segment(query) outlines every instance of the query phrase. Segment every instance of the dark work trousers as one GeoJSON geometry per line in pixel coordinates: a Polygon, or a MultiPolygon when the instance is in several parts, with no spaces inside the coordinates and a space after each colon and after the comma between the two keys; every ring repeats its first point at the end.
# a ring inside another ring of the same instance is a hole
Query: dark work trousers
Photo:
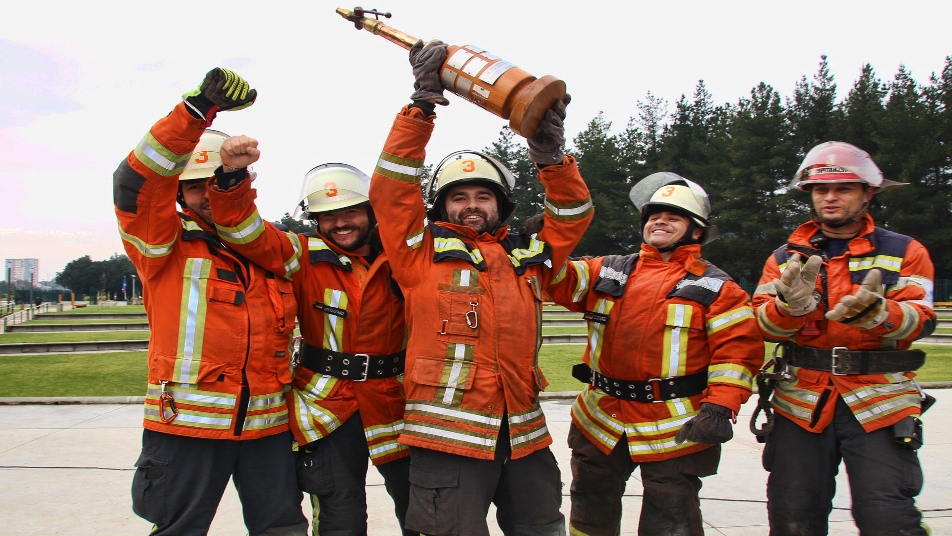
{"type": "Polygon", "coordinates": [[[180,536],[203,535],[207,533],[229,479],[233,479],[242,507],[244,522],[251,536],[264,535],[283,535],[306,536],[308,523],[301,510],[302,494],[297,486],[291,449],[292,439],[290,431],[259,439],[239,441],[186,437],[147,430],[143,432],[142,451],[137,461],[132,486],[133,512],[155,525],[150,535],[173,535],[180,536]]]}
{"type": "Polygon", "coordinates": [[[507,419],[503,418],[494,460],[483,460],[421,448],[411,447],[410,479],[411,483],[410,504],[407,516],[407,528],[430,536],[488,536],[489,531],[486,519],[490,505],[495,503],[497,522],[506,536],[566,536],[564,517],[560,512],[561,502],[561,478],[557,463],[550,449],[546,448],[515,460],[510,459],[511,449],[509,440],[507,419]]]}
{"type": "Polygon", "coordinates": [[[704,532],[698,493],[702,486],[700,477],[716,474],[722,448],[718,444],[702,451],[663,461],[638,463],[632,460],[629,453],[627,438],[623,436],[610,455],[606,456],[572,423],[567,440],[572,452],[571,465],[572,471],[570,528],[572,532],[594,536],[616,536],[621,532],[622,499],[627,483],[635,468],[640,466],[644,493],[638,531],[638,535],[665,536],[703,536],[704,532]]]}
{"type": "MultiPolygon", "coordinates": [[[[359,413],[355,413],[333,432],[299,451],[297,461],[298,481],[301,489],[310,494],[313,511],[313,534],[323,536],[358,536],[367,534],[367,511],[366,478],[370,453],[359,413]]],[[[403,528],[409,499],[409,456],[378,466],[377,470],[384,478],[386,490],[394,501],[395,515],[403,528]]],[[[418,533],[403,531],[408,536],[418,533]]]]}
{"type": "Polygon", "coordinates": [[[852,496],[852,514],[862,536],[896,535],[923,536],[928,533],[921,525],[921,514],[916,508],[914,500],[924,483],[916,451],[895,441],[892,426],[866,433],[841,397],[837,397],[833,422],[820,433],[808,432],[779,413],[763,454],[764,468],[770,472],[767,485],[768,513],[771,536],[803,536],[826,535],[835,489],[835,479],[841,459],[845,464],[852,496]]]}

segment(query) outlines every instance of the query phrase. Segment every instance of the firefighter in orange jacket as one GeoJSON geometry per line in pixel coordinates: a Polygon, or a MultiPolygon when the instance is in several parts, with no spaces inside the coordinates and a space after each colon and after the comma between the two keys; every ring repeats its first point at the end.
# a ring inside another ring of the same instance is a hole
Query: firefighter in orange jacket
{"type": "Polygon", "coordinates": [[[370,199],[378,218],[387,222],[380,233],[396,279],[405,294],[409,333],[405,382],[407,405],[400,442],[411,447],[411,496],[406,529],[437,535],[488,535],[486,516],[491,502],[497,504],[497,519],[505,534],[565,535],[559,470],[549,447],[551,441],[537,396],[546,383],[537,362],[541,339],[542,291],[586,230],[594,210],[574,158],[562,156],[564,103],[547,112],[544,132],[529,140],[532,159],[541,167],[539,176],[546,188],[546,222],[537,239],[510,233],[504,222],[511,215],[513,176],[499,161],[476,151],[455,152],[438,165],[427,191],[428,211],[419,192],[426,146],[433,128],[434,102],[445,102],[437,73],[446,53],[446,45],[436,42],[410,50],[417,84],[412,103],[398,114],[373,176],[370,199]]]}
{"type": "Polygon", "coordinates": [[[302,337],[292,390],[288,393],[291,424],[298,446],[298,479],[302,490],[311,494],[316,534],[341,536],[367,534],[366,474],[368,457],[383,476],[402,528],[407,507],[409,488],[409,448],[397,443],[405,405],[401,377],[404,365],[406,333],[402,294],[391,276],[390,267],[377,235],[376,222],[368,201],[370,178],[349,164],[323,164],[307,172],[295,216],[314,220],[318,227],[315,234],[295,234],[282,232],[259,216],[245,168],[259,159],[258,142],[242,135],[228,140],[222,150],[224,164],[238,170],[221,178],[225,188],[214,187],[209,197],[223,241],[261,265],[293,280],[302,337]]]}
{"type": "Polygon", "coordinates": [[[289,358],[296,306],[290,281],[262,268],[232,249],[218,233],[208,203],[206,184],[220,165],[219,148],[227,135],[207,129],[218,111],[250,107],[257,95],[240,76],[218,67],[209,72],[199,89],[185,94],[184,100],[166,117],[158,121],[114,173],[114,202],[124,246],[142,279],[143,300],[152,330],[148,356],[149,368],[142,449],[133,481],[133,511],[154,524],[151,535],[207,533],[229,478],[233,478],[241,501],[245,523],[250,534],[306,534],[307,522],[301,511],[301,492],[297,489],[284,392],[291,380],[289,358]],[[182,206],[182,214],[175,211],[176,198],[182,206]]]}
{"type": "Polygon", "coordinates": [[[699,499],[700,477],[716,474],[722,444],[732,438],[731,421],[751,393],[753,373],[763,361],[764,346],[745,292],[725,273],[701,258],[701,244],[717,238],[717,229],[709,223],[710,203],[702,187],[676,174],[663,172],[648,176],[633,187],[629,197],[641,214],[644,242],[639,253],[623,256],[614,255],[568,262],[548,290],[555,302],[584,314],[589,326],[589,343],[582,363],[573,369],[573,375],[587,384],[573,406],[568,442],[572,449],[571,534],[614,536],[621,530],[622,496],[632,471],[640,466],[644,493],[638,533],[657,535],[704,535],[699,499]]]}
{"type": "Polygon", "coordinates": [[[844,142],[825,142],[810,150],[790,185],[811,193],[813,219],[799,227],[767,261],[753,300],[761,330],[767,339],[783,342],[774,371],[765,373],[761,396],[774,389],[771,404],[776,420],[759,433],[768,434],[762,463],[768,471],[768,512],[772,535],[826,535],[839,462],[844,461],[850,481],[853,517],[862,535],[927,535],[914,501],[922,486],[922,473],[915,450],[922,443],[920,415],[925,395],[917,388],[914,371],[924,362],[924,352],[909,349],[913,340],[931,333],[936,323],[933,307],[933,265],[925,248],[912,238],[876,227],[867,209],[874,193],[903,184],[887,180],[866,152],[844,142]]]}

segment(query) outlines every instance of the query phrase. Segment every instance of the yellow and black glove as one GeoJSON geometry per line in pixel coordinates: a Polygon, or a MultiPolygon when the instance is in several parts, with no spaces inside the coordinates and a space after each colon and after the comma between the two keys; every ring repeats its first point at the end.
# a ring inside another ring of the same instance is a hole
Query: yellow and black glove
{"type": "Polygon", "coordinates": [[[193,115],[206,121],[206,127],[210,125],[218,111],[228,111],[244,109],[251,106],[256,101],[257,91],[251,88],[248,82],[236,73],[228,69],[217,67],[207,73],[199,88],[183,94],[183,98],[193,115]]]}
{"type": "Polygon", "coordinates": [[[877,327],[886,320],[888,313],[884,297],[884,292],[881,282],[881,272],[877,269],[871,269],[866,275],[859,289],[852,295],[844,296],[834,308],[827,312],[825,316],[828,320],[840,322],[861,329],[868,330],[877,327]]]}

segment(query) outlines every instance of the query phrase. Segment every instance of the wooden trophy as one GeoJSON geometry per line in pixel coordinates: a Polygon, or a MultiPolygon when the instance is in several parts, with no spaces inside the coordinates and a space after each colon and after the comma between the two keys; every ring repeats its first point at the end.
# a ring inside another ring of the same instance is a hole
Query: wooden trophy
{"type": "MultiPolygon", "coordinates": [[[[441,80],[444,88],[503,119],[509,119],[511,129],[518,134],[527,138],[539,133],[539,125],[546,111],[566,95],[565,82],[549,75],[538,78],[491,53],[479,47],[471,45],[457,46],[449,44],[446,59],[441,70],[441,80]]],[[[383,24],[378,16],[391,17],[390,13],[381,13],[356,7],[353,12],[339,7],[336,12],[347,20],[353,22],[358,30],[362,28],[408,50],[420,39],[383,24]],[[374,18],[364,16],[373,14],[374,18]]]]}

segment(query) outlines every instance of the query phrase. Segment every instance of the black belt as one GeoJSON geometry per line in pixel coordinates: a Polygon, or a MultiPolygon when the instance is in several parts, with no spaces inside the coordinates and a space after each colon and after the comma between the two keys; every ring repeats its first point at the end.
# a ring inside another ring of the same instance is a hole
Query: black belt
{"type": "Polygon", "coordinates": [[[792,366],[833,373],[835,375],[851,375],[897,373],[915,371],[924,364],[926,355],[922,350],[850,350],[845,347],[823,348],[804,347],[791,344],[784,344],[783,359],[792,366]]]}
{"type": "Polygon", "coordinates": [[[611,378],[591,370],[587,364],[581,363],[573,366],[572,375],[580,381],[593,385],[607,394],[620,399],[652,403],[693,396],[700,394],[707,388],[708,375],[706,370],[692,375],[668,378],[656,378],[645,381],[624,380],[611,378]]]}
{"type": "Polygon", "coordinates": [[[405,350],[384,356],[371,356],[367,354],[349,354],[316,347],[302,341],[299,359],[299,365],[319,374],[357,381],[363,381],[369,379],[393,377],[404,372],[405,350]]]}

